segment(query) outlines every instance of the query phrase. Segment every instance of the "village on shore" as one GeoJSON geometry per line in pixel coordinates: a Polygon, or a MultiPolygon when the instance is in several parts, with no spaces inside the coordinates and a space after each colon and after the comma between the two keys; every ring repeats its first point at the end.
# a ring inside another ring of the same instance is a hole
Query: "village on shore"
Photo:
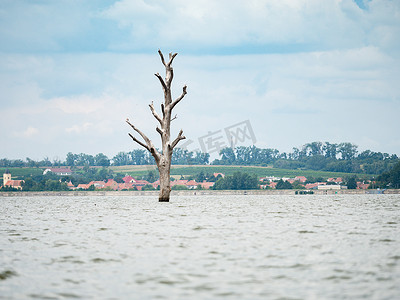
{"type": "MultiPolygon", "coordinates": [[[[129,175],[122,177],[122,182],[118,182],[113,179],[94,181],[84,184],[79,184],[75,186],[71,181],[66,182],[67,186],[69,190],[101,190],[120,191],[135,190],[139,191],[150,190],[157,190],[160,184],[159,180],[152,182],[142,179],[136,179],[129,175]]],[[[298,189],[315,190],[333,190],[348,189],[341,177],[335,178],[329,178],[323,182],[319,182],[307,183],[307,178],[304,176],[297,176],[293,178],[268,176],[259,178],[259,189],[286,189],[278,186],[280,182],[288,183],[298,189]]],[[[190,190],[201,189],[206,190],[213,189],[215,182],[204,181],[198,182],[193,179],[181,179],[177,180],[171,180],[170,184],[172,189],[190,190]]],[[[6,171],[3,175],[3,187],[14,188],[12,189],[23,190],[24,180],[12,180],[10,172],[6,171]]],[[[63,176],[68,176],[72,174],[72,170],[66,166],[61,168],[48,168],[44,170],[43,174],[52,173],[60,177],[60,182],[63,176]]],[[[355,189],[368,189],[373,182],[369,181],[358,181],[355,189]]],[[[214,178],[224,178],[226,174],[220,173],[213,173],[214,178]]]]}

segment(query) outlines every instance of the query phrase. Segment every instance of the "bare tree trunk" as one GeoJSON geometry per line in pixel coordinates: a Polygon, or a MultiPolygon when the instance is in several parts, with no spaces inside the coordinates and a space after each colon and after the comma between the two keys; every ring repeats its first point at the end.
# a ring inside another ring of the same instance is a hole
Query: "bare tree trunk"
{"type": "Polygon", "coordinates": [[[164,165],[160,161],[160,165],[158,166],[160,178],[160,187],[159,202],[167,202],[169,201],[171,189],[170,184],[170,165],[164,165]]]}
{"type": "Polygon", "coordinates": [[[165,81],[160,74],[156,72],[155,76],[159,79],[164,92],[164,103],[161,105],[162,117],[157,113],[152,102],[149,106],[152,113],[155,118],[159,123],[160,127],[156,126],[156,131],[160,134],[162,143],[162,152],[160,153],[154,146],[151,140],[142,132],[127,120],[126,121],[142,138],[144,142],[137,139],[131,134],[128,135],[137,143],[149,151],[155,159],[159,171],[160,181],[160,187],[159,202],[167,202],[169,201],[171,189],[170,184],[170,173],[171,161],[173,150],[181,139],[186,139],[183,135],[183,131],[181,130],[176,138],[171,143],[170,138],[170,126],[171,122],[175,117],[171,118],[173,108],[183,99],[186,94],[186,84],[183,88],[182,94],[172,102],[171,85],[173,77],[173,72],[172,63],[177,53],[169,53],[169,61],[167,64],[161,51],[158,51],[162,62],[166,70],[165,81]]]}

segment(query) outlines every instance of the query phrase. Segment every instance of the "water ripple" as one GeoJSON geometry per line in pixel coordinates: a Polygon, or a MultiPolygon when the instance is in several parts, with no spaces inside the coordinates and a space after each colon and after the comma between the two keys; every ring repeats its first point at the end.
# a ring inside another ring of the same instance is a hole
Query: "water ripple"
{"type": "Polygon", "coordinates": [[[5,280],[14,276],[15,276],[19,275],[14,271],[10,270],[6,270],[1,272],[0,273],[0,280],[5,280]]]}
{"type": "Polygon", "coordinates": [[[0,298],[9,299],[159,299],[365,299],[399,299],[400,259],[399,212],[400,195],[308,195],[304,197],[292,196],[227,196],[207,196],[175,197],[166,205],[157,202],[156,197],[130,197],[126,196],[104,197],[18,197],[0,198],[0,298]]]}

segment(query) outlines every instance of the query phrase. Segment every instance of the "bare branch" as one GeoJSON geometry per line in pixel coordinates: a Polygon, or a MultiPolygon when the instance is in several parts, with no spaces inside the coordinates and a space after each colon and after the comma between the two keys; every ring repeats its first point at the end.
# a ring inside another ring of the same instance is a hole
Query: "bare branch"
{"type": "Polygon", "coordinates": [[[159,48],[158,52],[160,56],[162,62],[165,67],[166,65],[163,54],[162,53],[160,49],[159,48]]]}
{"type": "Polygon", "coordinates": [[[175,105],[179,103],[184,97],[187,93],[187,87],[186,84],[183,88],[183,90],[181,96],[176,99],[171,105],[171,111],[175,106],[175,105]]]}
{"type": "Polygon", "coordinates": [[[177,119],[177,114],[170,120],[172,121],[176,119],[177,119]]]}
{"type": "Polygon", "coordinates": [[[171,67],[167,68],[166,80],[166,84],[169,88],[171,85],[171,83],[173,79],[174,73],[173,74],[173,69],[174,68],[171,67]]]}
{"type": "Polygon", "coordinates": [[[166,83],[165,83],[163,78],[162,77],[159,73],[155,73],[157,74],[154,74],[159,80],[163,88],[164,92],[168,91],[167,90],[167,86],[166,83]]]}
{"type": "Polygon", "coordinates": [[[169,53],[169,61],[167,66],[170,67],[174,59],[177,55],[179,53],[173,53],[175,54],[169,53]]]}
{"type": "Polygon", "coordinates": [[[160,129],[157,125],[156,130],[162,137],[163,133],[163,130],[161,129],[160,129]]]}
{"type": "Polygon", "coordinates": [[[177,138],[173,141],[171,145],[171,149],[174,149],[176,145],[177,145],[180,140],[186,139],[185,135],[184,137],[183,134],[183,130],[180,130],[180,131],[177,138]]]}
{"type": "Polygon", "coordinates": [[[171,54],[173,53],[169,53],[169,61],[167,65],[165,66],[166,68],[166,76],[165,81],[166,79],[166,85],[170,88],[172,80],[173,80],[174,74],[172,66],[171,66],[173,61],[177,54],[178,53],[171,54]]]}
{"type": "Polygon", "coordinates": [[[165,109],[164,104],[161,104],[161,108],[163,115],[164,117],[165,115],[165,109]]]}
{"type": "Polygon", "coordinates": [[[162,120],[161,118],[155,110],[153,103],[153,101],[149,106],[153,115],[157,120],[160,124],[162,124],[162,120]]]}
{"type": "MultiPolygon", "coordinates": [[[[154,147],[150,139],[141,131],[132,124],[130,123],[128,119],[126,121],[133,129],[134,130],[143,138],[146,143],[147,147],[146,148],[150,151],[151,148],[155,148],[154,147]]],[[[141,145],[143,144],[142,142],[141,145]]]]}
{"type": "Polygon", "coordinates": [[[134,141],[146,149],[151,152],[148,146],[143,143],[137,139],[130,133],[127,134],[132,138],[133,142],[134,141]]]}

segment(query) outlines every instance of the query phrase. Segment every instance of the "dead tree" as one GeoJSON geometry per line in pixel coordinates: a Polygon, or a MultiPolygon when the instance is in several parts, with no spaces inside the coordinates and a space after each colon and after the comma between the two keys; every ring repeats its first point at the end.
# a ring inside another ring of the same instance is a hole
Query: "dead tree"
{"type": "Polygon", "coordinates": [[[127,119],[126,121],[141,137],[143,141],[139,140],[130,133],[129,134],[133,141],[134,141],[149,151],[154,158],[159,171],[160,185],[159,202],[167,202],[169,201],[171,189],[170,184],[170,175],[171,159],[173,150],[181,140],[186,139],[183,135],[183,131],[181,130],[176,138],[171,143],[170,138],[170,126],[172,119],[172,109],[185,97],[187,87],[185,84],[181,95],[173,101],[171,93],[171,85],[173,78],[173,72],[172,63],[177,54],[178,53],[169,53],[169,61],[166,62],[162,53],[159,49],[158,51],[162,63],[165,67],[166,73],[165,79],[158,73],[154,74],[160,81],[164,94],[164,102],[161,107],[162,116],[157,113],[152,102],[149,106],[152,114],[159,124],[156,128],[156,131],[160,134],[162,143],[162,152],[159,152],[155,147],[151,140],[140,130],[136,127],[127,119]]]}

